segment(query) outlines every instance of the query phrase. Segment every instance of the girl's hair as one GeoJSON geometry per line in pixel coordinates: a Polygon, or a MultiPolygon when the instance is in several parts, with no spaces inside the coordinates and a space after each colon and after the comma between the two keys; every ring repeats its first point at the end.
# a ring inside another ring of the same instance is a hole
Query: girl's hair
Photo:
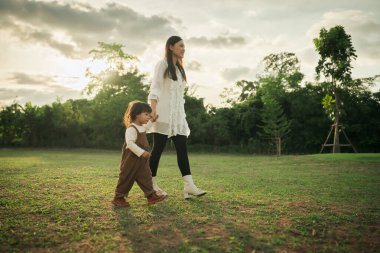
{"type": "Polygon", "coordinates": [[[137,100],[134,100],[128,104],[128,106],[127,110],[124,115],[124,119],[123,121],[126,128],[128,128],[132,122],[136,119],[137,115],[147,112],[147,113],[151,113],[152,111],[151,106],[150,108],[149,104],[141,102],[137,100]]]}
{"type": "MultiPolygon", "coordinates": [[[[173,63],[172,52],[170,49],[170,45],[173,46],[178,42],[182,40],[182,38],[178,36],[173,36],[169,37],[166,43],[165,50],[165,59],[167,60],[168,66],[164,74],[164,77],[168,77],[172,79],[173,80],[177,81],[177,77],[175,67],[173,63]]],[[[186,82],[186,76],[185,71],[183,67],[182,59],[178,59],[176,65],[180,71],[182,77],[186,82]]]]}

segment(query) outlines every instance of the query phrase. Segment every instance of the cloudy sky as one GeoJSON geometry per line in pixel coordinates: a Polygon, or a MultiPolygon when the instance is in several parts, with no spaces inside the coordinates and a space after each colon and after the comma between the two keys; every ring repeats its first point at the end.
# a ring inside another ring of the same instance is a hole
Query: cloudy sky
{"type": "Polygon", "coordinates": [[[186,46],[185,60],[189,84],[197,86],[196,95],[205,98],[206,104],[220,105],[221,101],[220,94],[224,87],[230,87],[239,79],[253,80],[260,69],[260,62],[266,54],[286,51],[295,53],[300,58],[302,71],[308,80],[314,80],[314,71],[318,58],[313,46],[312,39],[317,36],[321,27],[329,28],[336,25],[343,25],[352,37],[358,57],[354,64],[353,77],[373,76],[380,73],[380,1],[376,0],[320,0],[316,1],[294,0],[277,1],[273,0],[196,0],[188,1],[170,0],[151,1],[143,0],[114,0],[110,1],[92,0],[60,0],[54,1],[0,0],[0,104],[5,105],[16,101],[23,104],[28,101],[40,105],[50,103],[57,99],[80,98],[82,90],[88,81],[84,74],[87,67],[95,69],[100,68],[97,64],[90,61],[88,52],[96,47],[98,42],[116,42],[125,45],[125,51],[139,58],[139,70],[151,76],[155,63],[162,57],[166,39],[172,35],[179,35],[184,39],[186,46]]]}

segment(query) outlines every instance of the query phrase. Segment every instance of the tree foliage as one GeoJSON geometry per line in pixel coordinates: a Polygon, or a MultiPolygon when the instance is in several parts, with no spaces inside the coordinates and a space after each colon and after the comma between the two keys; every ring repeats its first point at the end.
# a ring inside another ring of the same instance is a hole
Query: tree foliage
{"type": "MultiPolygon", "coordinates": [[[[237,93],[234,99],[229,101],[227,106],[218,108],[204,104],[204,100],[194,95],[194,90],[188,89],[185,95],[185,108],[191,132],[189,139],[190,149],[199,150],[233,151],[255,153],[275,153],[270,138],[284,138],[284,153],[311,153],[318,152],[331,124],[323,109],[321,101],[325,98],[327,104],[332,104],[335,97],[326,98],[326,91],[332,84],[328,82],[308,82],[301,84],[303,77],[299,67],[299,62],[294,54],[285,52],[269,55],[263,59],[264,71],[251,80],[242,80],[236,83],[234,88],[237,93]]],[[[135,58],[126,56],[121,45],[103,43],[92,53],[94,60],[109,62],[101,73],[91,73],[90,82],[85,91],[91,91],[92,97],[88,99],[57,101],[49,105],[37,106],[28,103],[22,106],[16,103],[0,108],[0,146],[5,147],[19,146],[30,147],[87,147],[120,149],[124,136],[123,115],[129,102],[136,99],[146,101],[149,85],[145,82],[145,75],[132,66],[135,58]]],[[[378,115],[380,108],[380,92],[371,92],[369,87],[378,80],[378,76],[351,80],[349,85],[341,90],[340,98],[349,117],[345,118],[345,130],[359,150],[363,152],[380,152],[380,119],[378,115]]]]}
{"type": "Polygon", "coordinates": [[[346,33],[343,26],[335,26],[326,31],[325,27],[320,30],[319,37],[313,39],[316,50],[320,56],[316,70],[317,76],[319,79],[322,73],[326,77],[328,81],[324,82],[327,93],[323,100],[323,106],[330,117],[333,121],[339,121],[339,117],[343,113],[341,100],[339,98],[339,94],[341,90],[353,88],[360,89],[362,82],[360,81],[353,81],[351,76],[352,68],[352,61],[357,58],[356,51],[353,46],[350,35],[346,33]],[[332,100],[331,96],[335,97],[332,100]]]}
{"type": "Polygon", "coordinates": [[[318,62],[316,69],[317,75],[320,77],[321,72],[325,77],[333,79],[331,81],[332,85],[336,85],[337,86],[341,85],[343,86],[348,84],[351,79],[352,62],[357,56],[355,53],[356,51],[352,45],[351,36],[345,32],[344,26],[336,26],[327,30],[324,28],[321,29],[318,38],[314,38],[313,41],[317,51],[321,57],[318,62]]]}

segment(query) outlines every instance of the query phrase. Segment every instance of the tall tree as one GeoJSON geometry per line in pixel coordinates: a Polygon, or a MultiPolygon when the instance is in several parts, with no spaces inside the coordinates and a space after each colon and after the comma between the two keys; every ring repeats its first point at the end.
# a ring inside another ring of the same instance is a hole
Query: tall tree
{"type": "Polygon", "coordinates": [[[23,141],[22,136],[23,138],[23,119],[23,115],[22,106],[16,103],[14,103],[2,109],[0,113],[0,137],[1,145],[8,146],[16,146],[20,145],[23,141]]]}
{"type": "Polygon", "coordinates": [[[242,80],[236,82],[234,87],[229,89],[225,89],[222,94],[221,97],[225,99],[227,103],[235,104],[244,101],[249,98],[255,96],[263,84],[270,82],[272,86],[276,84],[273,91],[280,92],[288,92],[301,88],[300,84],[304,77],[304,76],[300,71],[300,63],[295,53],[285,52],[274,54],[269,54],[263,58],[262,63],[264,67],[264,71],[256,76],[257,80],[252,81],[242,80]]]}
{"type": "Polygon", "coordinates": [[[279,79],[281,84],[285,90],[292,90],[296,89],[300,87],[300,83],[305,76],[300,72],[300,65],[299,61],[297,57],[294,53],[288,52],[279,52],[281,53],[267,55],[263,60],[264,68],[264,75],[274,76],[279,79]]]}
{"type": "Polygon", "coordinates": [[[280,156],[282,148],[282,140],[285,135],[289,133],[290,129],[290,121],[288,121],[281,106],[275,99],[269,97],[264,100],[264,106],[262,110],[262,122],[265,124],[261,126],[263,132],[260,134],[275,141],[276,145],[277,155],[280,156]]]}
{"type": "Polygon", "coordinates": [[[319,37],[313,39],[316,50],[320,56],[316,70],[318,79],[322,73],[328,80],[330,94],[327,94],[324,100],[324,107],[327,109],[332,108],[333,112],[334,130],[334,136],[333,153],[340,153],[339,133],[341,110],[341,103],[339,95],[339,92],[351,83],[351,71],[352,67],[351,63],[357,56],[351,40],[351,36],[346,33],[343,26],[336,26],[327,30],[324,28],[320,29],[319,37]],[[327,97],[332,95],[334,99],[327,97]]]}
{"type": "Polygon", "coordinates": [[[97,146],[102,147],[117,148],[120,144],[124,127],[122,123],[122,118],[129,102],[133,100],[137,100],[146,101],[148,94],[148,85],[144,84],[145,75],[140,73],[135,66],[137,58],[124,52],[123,45],[115,43],[111,44],[99,42],[98,47],[90,52],[94,61],[106,62],[106,67],[98,73],[94,73],[88,69],[86,74],[91,80],[83,91],[89,95],[94,94],[93,104],[89,121],[92,131],[90,135],[90,142],[97,146]]]}
{"type": "Polygon", "coordinates": [[[300,63],[295,53],[285,52],[267,55],[263,60],[264,68],[264,72],[259,76],[257,94],[263,102],[263,107],[261,115],[264,125],[261,126],[262,130],[261,135],[268,137],[276,142],[277,155],[281,155],[283,139],[290,132],[291,126],[291,120],[288,120],[283,108],[282,105],[287,104],[286,98],[286,94],[299,90],[301,88],[300,84],[304,76],[300,71],[300,63]]]}
{"type": "Polygon", "coordinates": [[[133,94],[139,96],[145,96],[144,90],[146,91],[147,87],[141,82],[145,77],[144,75],[139,73],[135,66],[137,59],[136,57],[128,54],[123,51],[123,45],[115,43],[111,44],[99,42],[97,48],[90,51],[93,61],[100,61],[106,64],[106,67],[98,73],[93,73],[89,67],[86,71],[86,76],[90,78],[90,80],[83,92],[89,95],[96,94],[96,98],[107,100],[120,94],[126,95],[127,94],[133,94]]]}
{"type": "Polygon", "coordinates": [[[33,106],[31,102],[27,102],[23,108],[23,115],[24,121],[23,130],[24,128],[23,135],[23,140],[24,144],[28,145],[33,146],[33,147],[37,145],[37,136],[39,117],[39,109],[37,106],[33,106]]]}

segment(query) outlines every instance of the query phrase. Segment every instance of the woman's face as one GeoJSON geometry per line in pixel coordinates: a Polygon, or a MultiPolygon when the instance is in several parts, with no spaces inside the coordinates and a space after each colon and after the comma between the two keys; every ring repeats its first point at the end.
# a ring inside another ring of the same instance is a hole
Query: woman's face
{"type": "Polygon", "coordinates": [[[170,45],[170,50],[172,51],[173,55],[180,59],[182,59],[184,57],[185,49],[185,45],[182,39],[181,41],[179,41],[173,45],[170,45]]]}

